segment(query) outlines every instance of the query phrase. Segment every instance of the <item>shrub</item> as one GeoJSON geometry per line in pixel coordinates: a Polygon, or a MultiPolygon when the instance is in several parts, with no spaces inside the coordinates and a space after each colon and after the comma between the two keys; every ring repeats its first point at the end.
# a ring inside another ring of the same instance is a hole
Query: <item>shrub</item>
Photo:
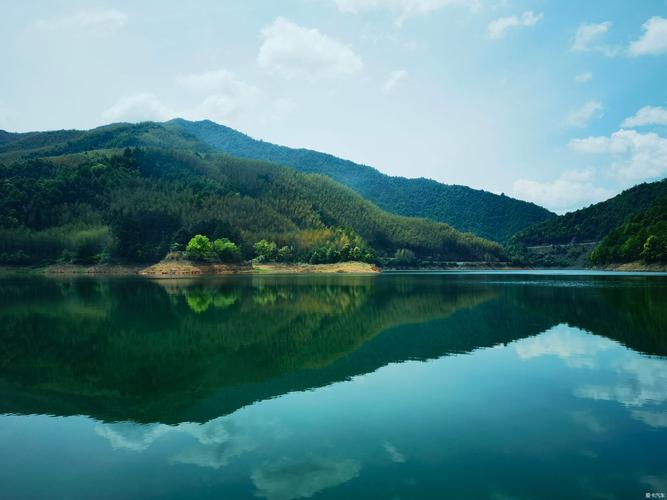
{"type": "Polygon", "coordinates": [[[226,238],[222,238],[214,241],[212,245],[213,250],[219,259],[223,262],[237,262],[241,260],[241,253],[238,247],[235,243],[230,240],[226,238]]]}
{"type": "Polygon", "coordinates": [[[294,249],[290,246],[284,246],[278,249],[277,256],[277,260],[281,262],[288,262],[294,260],[294,249]]]}
{"type": "Polygon", "coordinates": [[[667,242],[655,235],[651,235],[646,239],[641,252],[641,257],[649,262],[659,262],[667,259],[667,242]]]}
{"type": "Polygon", "coordinates": [[[415,253],[409,249],[402,248],[396,251],[394,257],[394,263],[401,265],[414,265],[417,261],[415,253]]]}
{"type": "Polygon", "coordinates": [[[197,234],[189,241],[186,247],[186,257],[191,260],[200,261],[205,260],[210,257],[213,251],[212,245],[208,237],[200,234],[197,234]]]}
{"type": "Polygon", "coordinates": [[[254,248],[257,262],[267,262],[276,260],[278,253],[277,246],[275,242],[270,242],[264,239],[263,239],[254,244],[254,248]]]}

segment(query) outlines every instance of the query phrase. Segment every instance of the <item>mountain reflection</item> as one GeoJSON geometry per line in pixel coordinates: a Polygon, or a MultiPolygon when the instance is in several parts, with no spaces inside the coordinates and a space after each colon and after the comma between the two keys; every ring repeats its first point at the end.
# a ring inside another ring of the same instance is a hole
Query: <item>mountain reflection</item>
{"type": "MultiPolygon", "coordinates": [[[[242,277],[205,281],[174,280],[158,282],[135,279],[21,279],[0,281],[0,412],[21,414],[88,415],[106,422],[134,421],[155,424],[134,438],[118,427],[100,427],[100,431],[114,446],[140,449],[163,432],[175,429],[160,424],[212,421],[254,402],[287,393],[326,385],[376,370],[390,363],[437,358],[532,337],[564,322],[644,353],[665,356],[667,352],[667,286],[646,287],[643,279],[618,281],[614,277],[579,279],[575,286],[567,278],[505,277],[501,283],[486,276],[386,275],[376,277],[242,277]]],[[[523,359],[546,354],[562,355],[580,364],[591,363],[580,338],[542,336],[521,345],[518,355],[523,359]]],[[[208,458],[193,450],[173,458],[181,463],[206,460],[220,464],[251,443],[225,441],[224,428],[204,439],[223,439],[227,451],[208,458]]],[[[631,404],[637,396],[602,387],[581,387],[582,395],[631,404]]],[[[290,464],[273,464],[255,475],[262,488],[271,488],[275,471],[290,464]]],[[[333,477],[351,477],[357,473],[353,462],[342,465],[320,464],[316,467],[333,470],[333,477]]],[[[660,424],[665,415],[652,415],[638,405],[635,418],[660,424]]],[[[592,343],[603,349],[607,340],[601,338],[592,343]]],[[[315,471],[313,482],[325,481],[315,471]]],[[[315,487],[303,484],[304,493],[315,487]]]]}

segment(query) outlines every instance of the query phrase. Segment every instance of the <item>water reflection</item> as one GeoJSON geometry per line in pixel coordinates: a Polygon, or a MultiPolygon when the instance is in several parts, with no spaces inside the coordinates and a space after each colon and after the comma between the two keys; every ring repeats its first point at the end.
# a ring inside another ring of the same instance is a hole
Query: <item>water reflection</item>
{"type": "Polygon", "coordinates": [[[287,500],[310,497],[322,490],[342,484],[358,476],[361,469],[360,462],[349,459],[333,460],[314,456],[310,456],[305,459],[297,460],[282,459],[275,462],[263,465],[253,471],[251,477],[256,489],[256,496],[267,498],[271,500],[287,500]]]}
{"type": "MultiPolygon", "coordinates": [[[[34,417],[0,417],[0,429],[6,445],[0,456],[0,482],[18,497],[26,491],[9,450],[18,448],[29,470],[39,469],[32,456],[54,457],[49,466],[58,469],[58,453],[65,446],[96,449],[94,454],[76,454],[80,469],[91,456],[100,458],[109,477],[130,477],[129,467],[139,467],[163,481],[158,489],[169,496],[295,498],[332,494],[350,497],[553,498],[638,496],[663,486],[665,463],[660,452],[667,444],[667,282],[653,278],[590,277],[572,278],[445,276],[319,277],[243,277],[209,281],[81,280],[0,280],[0,412],[15,415],[43,414],[69,417],[37,424],[34,417]],[[60,437],[64,422],[76,422],[76,429],[60,437]],[[21,439],[26,430],[45,439],[28,442],[21,439]]],[[[132,492],[120,489],[118,497],[154,495],[153,480],[135,479],[132,492]]],[[[81,498],[65,485],[46,482],[48,494],[81,498]]],[[[77,481],[105,481],[91,471],[77,481]]]]}
{"type": "MultiPolygon", "coordinates": [[[[24,280],[0,282],[0,360],[2,384],[1,412],[14,413],[87,414],[99,419],[175,423],[186,420],[206,421],[257,401],[288,392],[321,386],[373,371],[389,363],[413,359],[432,359],[546,333],[516,348],[523,359],[550,353],[565,358],[570,366],[593,366],[593,355],[612,346],[615,341],[647,354],[667,355],[667,287],[632,281],[613,287],[614,280],[589,279],[586,286],[507,286],[477,278],[395,276],[391,277],[251,278],[208,282],[123,280],[24,280]],[[549,329],[564,322],[601,336],[590,338],[549,329]]],[[[621,372],[636,375],[636,384],[625,377],[624,386],[609,387],[592,384],[579,390],[591,397],[614,400],[627,404],[664,395],[664,362],[644,360],[639,368],[630,360],[614,361],[621,372]]]]}

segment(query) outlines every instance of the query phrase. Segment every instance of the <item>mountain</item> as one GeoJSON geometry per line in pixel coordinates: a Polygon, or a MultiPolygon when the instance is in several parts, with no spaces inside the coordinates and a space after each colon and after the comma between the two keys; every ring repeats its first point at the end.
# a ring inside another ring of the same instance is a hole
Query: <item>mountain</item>
{"type": "Polygon", "coordinates": [[[194,234],[204,234],[212,238],[229,238],[238,243],[244,258],[252,258],[254,243],[265,238],[288,248],[295,260],[332,259],[356,246],[363,258],[389,257],[401,249],[411,250],[418,258],[441,260],[494,260],[503,253],[498,244],[453,229],[446,224],[388,214],[343,185],[323,176],[305,174],[277,164],[233,157],[220,152],[184,131],[151,122],[136,125],[115,124],[86,131],[63,131],[23,134],[0,146],[0,262],[21,264],[62,260],[96,262],[110,259],[131,262],[159,261],[174,245],[184,245],[194,234]]]}
{"type": "Polygon", "coordinates": [[[464,186],[443,184],[426,178],[411,179],[388,176],[371,167],[354,163],[331,155],[306,149],[294,149],[254,139],[233,129],[207,120],[194,122],[176,118],[166,123],[168,127],[190,133],[216,149],[235,156],[268,161],[289,166],[303,172],[324,174],[349,187],[384,210],[400,215],[422,217],[447,223],[456,229],[503,243],[518,231],[528,226],[554,217],[553,213],[534,204],[464,186]]]}
{"type": "Polygon", "coordinates": [[[3,145],[12,142],[21,138],[25,135],[24,134],[18,133],[14,133],[2,130],[0,130],[0,145],[3,145]]]}
{"type": "MultiPolygon", "coordinates": [[[[600,241],[614,233],[614,238],[605,241],[604,247],[614,246],[622,234],[626,238],[633,232],[641,233],[636,226],[640,223],[657,222],[664,216],[665,204],[653,205],[667,195],[667,179],[652,183],[643,183],[629,189],[610,199],[573,212],[568,213],[529,227],[518,233],[511,239],[508,245],[519,255],[519,260],[525,260],[538,265],[556,265],[587,264],[589,255],[600,241]],[[625,222],[633,220],[630,225],[621,230],[625,222]]],[[[612,254],[608,254],[599,252],[599,263],[608,262],[612,254]]],[[[637,254],[635,245],[632,255],[637,254]]]]}
{"type": "Polygon", "coordinates": [[[629,218],[628,220],[609,233],[593,251],[591,255],[591,261],[595,264],[621,263],[642,260],[649,262],[667,263],[667,195],[663,195],[655,201],[647,208],[629,218]]]}

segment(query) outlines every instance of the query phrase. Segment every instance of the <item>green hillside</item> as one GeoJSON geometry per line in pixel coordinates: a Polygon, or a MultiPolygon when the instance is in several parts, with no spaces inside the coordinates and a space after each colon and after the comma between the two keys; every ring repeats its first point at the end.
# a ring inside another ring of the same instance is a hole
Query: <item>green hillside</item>
{"type": "Polygon", "coordinates": [[[208,121],[193,122],[179,119],[165,123],[169,128],[187,131],[216,149],[236,156],[269,161],[289,166],[303,172],[324,174],[344,184],[385,210],[401,215],[423,217],[450,224],[454,228],[500,242],[505,242],[518,231],[532,224],[552,218],[554,214],[534,204],[464,186],[443,184],[426,178],[411,179],[388,176],[369,166],[361,165],[327,154],[305,149],[294,149],[254,139],[233,129],[208,121]]]}
{"type": "Polygon", "coordinates": [[[501,246],[469,234],[460,233],[446,224],[388,214],[347,188],[323,176],[302,174],[286,167],[260,161],[241,159],[219,153],[189,134],[153,122],[135,125],[116,124],[87,131],[64,131],[22,134],[0,145],[0,262],[18,264],[41,263],[58,261],[97,262],[112,260],[131,262],[154,262],[164,257],[170,249],[181,247],[195,234],[204,234],[212,238],[228,238],[239,244],[243,258],[253,258],[254,244],[263,238],[290,249],[291,260],[333,259],[357,246],[367,260],[377,256],[392,256],[399,250],[408,249],[421,259],[452,260],[494,260],[501,256],[501,246]]]}
{"type": "Polygon", "coordinates": [[[593,251],[591,255],[591,261],[595,264],[621,263],[642,260],[653,263],[658,262],[663,263],[667,262],[667,195],[664,195],[651,204],[648,208],[631,217],[625,222],[606,236],[602,241],[593,251]]]}
{"type": "MultiPolygon", "coordinates": [[[[606,262],[612,255],[617,255],[617,250],[611,251],[610,246],[614,246],[623,233],[629,238],[629,232],[633,232],[638,223],[628,226],[621,230],[620,226],[634,217],[643,221],[643,214],[658,200],[667,196],[667,179],[657,182],[641,184],[629,189],[610,199],[529,227],[515,235],[510,241],[508,245],[517,258],[538,265],[555,265],[559,266],[572,265],[576,259],[580,263],[587,263],[588,255],[598,242],[614,234],[613,240],[605,240],[605,251],[596,252],[599,263],[606,262]]],[[[646,217],[652,221],[659,220],[660,206],[664,211],[664,205],[657,205],[646,217]]],[[[630,254],[636,255],[636,248],[630,254]]]]}

